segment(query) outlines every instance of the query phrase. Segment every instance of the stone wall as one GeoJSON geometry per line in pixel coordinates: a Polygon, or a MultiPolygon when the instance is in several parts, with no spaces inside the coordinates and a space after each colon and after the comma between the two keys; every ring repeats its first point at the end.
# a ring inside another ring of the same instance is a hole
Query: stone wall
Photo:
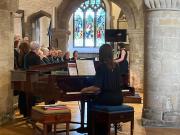
{"type": "Polygon", "coordinates": [[[179,4],[180,0],[176,1],[175,3],[171,3],[169,0],[153,1],[146,0],[146,4],[148,8],[147,7],[146,11],[145,44],[145,77],[145,92],[143,114],[143,124],[146,126],[176,127],[180,128],[180,103],[179,105],[180,97],[180,37],[180,6],[179,4]]]}
{"type": "Polygon", "coordinates": [[[41,10],[46,12],[52,15],[53,9],[53,7],[57,7],[62,1],[63,0],[44,0],[46,1],[42,0],[19,0],[19,10],[25,10],[25,22],[26,22],[28,17],[34,13],[35,13],[41,10]]]}
{"type": "Polygon", "coordinates": [[[43,16],[42,15],[43,12],[44,14],[45,12],[44,16],[48,16],[49,17],[53,15],[53,8],[58,6],[62,1],[63,0],[45,0],[47,1],[39,0],[19,0],[19,10],[23,10],[25,11],[24,13],[24,17],[25,29],[24,27],[25,35],[31,36],[30,37],[31,39],[32,35],[32,30],[31,26],[33,19],[35,19],[43,16]],[[41,14],[38,14],[38,13],[42,13],[41,14]],[[37,13],[36,15],[35,13],[36,13],[37,13]]]}
{"type": "Polygon", "coordinates": [[[144,90],[144,43],[143,45],[144,39],[144,31],[141,29],[130,29],[128,30],[130,49],[129,57],[130,73],[130,85],[136,88],[137,91],[143,92],[144,90]]]}
{"type": "Polygon", "coordinates": [[[12,119],[13,115],[13,96],[12,91],[10,87],[11,86],[10,72],[13,68],[13,34],[13,13],[16,8],[15,8],[17,5],[16,1],[12,0],[1,0],[0,3],[0,46],[0,89],[0,125],[6,122],[11,119],[12,119]]]}

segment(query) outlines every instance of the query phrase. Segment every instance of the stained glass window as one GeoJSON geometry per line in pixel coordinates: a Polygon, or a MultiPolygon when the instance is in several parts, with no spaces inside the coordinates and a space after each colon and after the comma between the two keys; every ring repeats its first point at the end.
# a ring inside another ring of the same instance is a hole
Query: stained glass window
{"type": "Polygon", "coordinates": [[[100,1],[102,0],[87,0],[78,8],[74,14],[74,30],[73,34],[74,38],[74,47],[99,47],[103,44],[105,43],[105,29],[106,15],[105,6],[103,2],[100,1]]]}
{"type": "Polygon", "coordinates": [[[98,47],[102,45],[104,42],[105,44],[105,12],[103,8],[101,8],[97,10],[97,14],[95,15],[97,15],[96,24],[96,44],[98,47]]]}
{"type": "Polygon", "coordinates": [[[83,17],[84,15],[81,9],[79,8],[76,12],[74,18],[74,23],[75,21],[74,26],[74,44],[76,44],[76,45],[81,47],[82,45],[83,47],[83,17]]]}

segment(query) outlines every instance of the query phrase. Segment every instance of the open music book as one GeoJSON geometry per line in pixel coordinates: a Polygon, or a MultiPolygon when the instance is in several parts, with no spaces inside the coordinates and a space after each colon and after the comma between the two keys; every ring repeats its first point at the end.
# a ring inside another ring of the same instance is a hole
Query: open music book
{"type": "Polygon", "coordinates": [[[86,75],[88,76],[95,75],[96,72],[95,69],[93,60],[76,60],[76,63],[72,64],[73,63],[68,63],[68,67],[69,75],[74,76],[72,75],[77,75],[81,76],[86,75]]]}

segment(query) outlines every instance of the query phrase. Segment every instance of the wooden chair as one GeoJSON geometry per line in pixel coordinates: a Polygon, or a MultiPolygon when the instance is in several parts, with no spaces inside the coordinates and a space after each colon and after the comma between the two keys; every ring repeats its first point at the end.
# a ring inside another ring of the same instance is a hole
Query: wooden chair
{"type": "Polygon", "coordinates": [[[33,127],[37,127],[36,124],[36,122],[39,122],[43,124],[43,135],[47,135],[48,133],[48,127],[49,125],[52,126],[54,125],[54,134],[56,135],[56,125],[59,123],[66,123],[66,135],[69,135],[69,124],[71,120],[71,110],[67,108],[68,109],[56,110],[45,110],[41,107],[37,106],[34,106],[32,109],[31,118],[33,122],[33,127]]]}
{"type": "Polygon", "coordinates": [[[115,126],[115,135],[117,135],[117,123],[123,122],[131,122],[130,131],[131,135],[133,135],[134,123],[134,108],[130,106],[125,105],[115,106],[108,106],[95,105],[92,109],[92,135],[95,135],[95,123],[102,123],[107,124],[108,128],[108,135],[110,135],[111,124],[113,123],[115,126]]]}

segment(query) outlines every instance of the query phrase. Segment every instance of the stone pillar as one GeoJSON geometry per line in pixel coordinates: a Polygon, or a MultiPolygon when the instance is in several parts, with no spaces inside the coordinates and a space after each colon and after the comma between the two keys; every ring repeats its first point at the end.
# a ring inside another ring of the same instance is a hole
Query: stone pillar
{"type": "Polygon", "coordinates": [[[13,13],[12,13],[15,9],[15,6],[17,6],[17,4],[15,0],[1,0],[0,3],[0,44],[1,42],[0,49],[0,125],[10,120],[13,116],[13,93],[11,89],[11,85],[10,70],[14,69],[13,68],[13,56],[14,51],[13,46],[13,35],[14,37],[13,28],[13,13]]]}
{"type": "Polygon", "coordinates": [[[129,29],[128,32],[129,39],[130,45],[129,61],[130,73],[130,85],[134,87],[135,87],[136,90],[141,92],[145,89],[143,87],[144,81],[144,30],[138,29],[129,29]]]}
{"type": "Polygon", "coordinates": [[[14,33],[18,35],[21,35],[22,37],[22,14],[14,13],[14,25],[17,27],[14,27],[14,33]]]}
{"type": "Polygon", "coordinates": [[[64,52],[66,52],[68,47],[67,45],[69,37],[70,33],[71,34],[69,30],[61,29],[53,29],[52,32],[52,39],[53,37],[52,42],[52,46],[56,48],[60,49],[64,52]]]}
{"type": "Polygon", "coordinates": [[[145,28],[145,81],[144,99],[143,114],[143,125],[146,126],[176,127],[180,127],[180,0],[145,0],[146,9],[145,12],[146,17],[145,28]]]}
{"type": "Polygon", "coordinates": [[[50,19],[48,17],[44,16],[45,17],[41,17],[40,20],[40,45],[44,45],[42,46],[47,47],[49,46],[49,38],[48,31],[50,23],[50,19]]]}

